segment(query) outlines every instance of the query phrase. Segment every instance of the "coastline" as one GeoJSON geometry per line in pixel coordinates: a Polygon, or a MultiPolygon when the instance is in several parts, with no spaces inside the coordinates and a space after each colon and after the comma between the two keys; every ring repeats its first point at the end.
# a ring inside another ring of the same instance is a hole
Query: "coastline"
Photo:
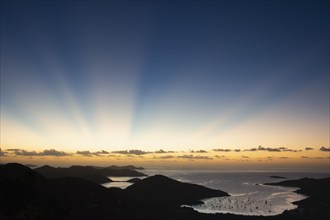
{"type": "Polygon", "coordinates": [[[274,220],[285,219],[314,219],[316,215],[318,219],[327,219],[329,215],[329,188],[330,178],[317,179],[305,178],[297,180],[288,180],[276,183],[270,183],[270,185],[289,187],[300,187],[296,192],[309,196],[308,198],[292,203],[298,206],[297,209],[286,211],[282,214],[274,216],[247,216],[231,214],[209,214],[199,213],[191,208],[180,206],[184,204],[195,204],[203,198],[210,198],[220,196],[229,196],[225,192],[207,188],[199,185],[180,182],[161,175],[148,177],[123,190],[118,188],[106,188],[101,185],[76,177],[63,177],[50,179],[46,178],[29,168],[19,164],[0,165],[0,189],[2,197],[0,201],[0,219],[44,219],[47,215],[47,219],[137,219],[158,219],[162,220],[177,219],[202,219],[206,220],[225,219],[244,219],[248,220],[261,219],[270,219],[274,220]]]}

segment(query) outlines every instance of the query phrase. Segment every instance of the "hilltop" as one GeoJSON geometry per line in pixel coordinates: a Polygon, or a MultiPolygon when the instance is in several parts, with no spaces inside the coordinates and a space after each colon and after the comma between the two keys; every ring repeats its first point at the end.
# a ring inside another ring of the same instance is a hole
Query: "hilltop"
{"type": "MultiPolygon", "coordinates": [[[[212,196],[220,196],[229,195],[222,191],[209,189],[205,187],[192,184],[182,183],[164,176],[159,175],[145,178],[125,190],[117,188],[106,188],[99,184],[77,177],[65,177],[47,178],[34,170],[19,164],[8,164],[0,166],[0,191],[1,195],[0,206],[0,219],[77,219],[81,220],[88,219],[152,219],[158,218],[160,213],[168,211],[167,215],[173,215],[180,207],[181,203],[190,203],[200,199],[212,196]]],[[[49,169],[53,171],[57,169],[46,166],[42,170],[49,169]]]]}
{"type": "MultiPolygon", "coordinates": [[[[134,220],[143,219],[151,219],[168,220],[172,219],[207,220],[225,219],[234,220],[287,220],[328,219],[329,215],[330,193],[328,186],[330,185],[330,178],[318,179],[305,178],[298,180],[289,180],[266,185],[272,185],[296,187],[300,188],[297,192],[310,196],[302,201],[295,202],[298,206],[296,210],[286,211],[282,215],[265,217],[259,216],[243,216],[228,214],[205,214],[197,212],[190,208],[180,206],[184,204],[193,204],[200,203],[200,199],[212,197],[229,196],[226,192],[207,188],[196,184],[183,183],[161,175],[148,177],[137,182],[123,190],[118,188],[107,188],[94,182],[78,177],[64,177],[48,178],[37,172],[23,165],[13,163],[0,166],[0,219],[31,220],[47,219],[51,220],[60,219],[77,219],[81,220],[94,219],[98,220],[105,219],[121,220],[126,219],[134,220]]],[[[74,166],[70,169],[81,169],[81,167],[74,166]]],[[[47,166],[42,169],[53,169],[47,166]]]]}
{"type": "Polygon", "coordinates": [[[297,209],[290,211],[286,211],[282,216],[289,219],[298,219],[296,218],[303,219],[312,219],[316,217],[319,219],[325,219],[329,218],[330,214],[330,209],[329,211],[330,203],[330,177],[326,178],[320,179],[304,178],[296,180],[288,180],[276,183],[266,183],[265,185],[283,186],[292,187],[298,187],[297,193],[308,196],[306,199],[299,201],[293,203],[299,206],[297,209]]]}
{"type": "Polygon", "coordinates": [[[150,202],[165,205],[174,205],[191,204],[200,203],[199,200],[206,198],[215,197],[230,196],[227,193],[219,190],[210,189],[199,185],[187,183],[183,183],[162,175],[156,175],[144,179],[139,181],[132,185],[127,187],[125,190],[128,194],[135,198],[142,200],[146,200],[150,202]]]}
{"type": "Polygon", "coordinates": [[[107,176],[115,176],[119,177],[120,176],[137,177],[146,176],[146,175],[137,171],[132,169],[122,168],[112,168],[108,167],[104,168],[103,167],[83,166],[72,166],[68,168],[56,168],[47,165],[34,169],[37,172],[48,178],[74,177],[77,177],[97,183],[101,184],[103,183],[112,182],[107,176]]]}

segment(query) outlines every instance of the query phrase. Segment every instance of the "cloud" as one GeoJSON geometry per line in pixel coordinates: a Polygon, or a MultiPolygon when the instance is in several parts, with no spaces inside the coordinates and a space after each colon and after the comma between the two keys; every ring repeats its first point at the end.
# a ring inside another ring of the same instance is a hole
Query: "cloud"
{"type": "Polygon", "coordinates": [[[22,156],[40,156],[40,154],[38,152],[34,151],[29,151],[18,149],[10,149],[10,151],[12,151],[15,155],[22,156]]]}
{"type": "Polygon", "coordinates": [[[88,151],[77,151],[76,154],[84,156],[90,157],[94,155],[92,152],[88,151]]]}
{"type": "Polygon", "coordinates": [[[66,156],[70,155],[62,151],[58,151],[54,149],[49,149],[51,150],[45,150],[41,153],[39,154],[42,156],[54,156],[58,157],[62,156],[66,156]]]}
{"type": "Polygon", "coordinates": [[[112,151],[112,153],[119,154],[123,154],[127,155],[129,154],[138,155],[149,154],[152,152],[148,152],[140,150],[125,150],[121,151],[112,151]]]}
{"type": "Polygon", "coordinates": [[[162,156],[155,158],[158,159],[169,159],[176,158],[174,156],[170,155],[164,155],[166,156],[162,156]]]}
{"type": "Polygon", "coordinates": [[[153,152],[158,154],[167,153],[174,153],[174,151],[165,151],[161,149],[160,150],[153,152]]]}
{"type": "Polygon", "coordinates": [[[67,156],[72,155],[67,153],[66,153],[62,151],[58,151],[54,149],[45,150],[41,152],[31,151],[29,151],[21,149],[9,149],[6,151],[10,151],[14,153],[15,155],[20,156],[54,156],[58,157],[67,156]]]}
{"type": "Polygon", "coordinates": [[[5,151],[10,151],[14,152],[20,150],[20,149],[15,148],[13,149],[8,149],[5,151]]]}
{"type": "Polygon", "coordinates": [[[240,156],[245,159],[251,158],[248,156],[240,156]]]}
{"type": "Polygon", "coordinates": [[[107,151],[103,150],[94,152],[86,151],[77,151],[76,154],[89,157],[94,156],[102,156],[106,154],[111,154],[107,151]]]}
{"type": "Polygon", "coordinates": [[[225,156],[223,155],[219,156],[221,155],[216,155],[215,158],[225,158],[225,156]]]}
{"type": "Polygon", "coordinates": [[[229,149],[224,149],[218,148],[220,149],[213,149],[213,151],[220,152],[230,152],[233,150],[229,149]]]}
{"type": "Polygon", "coordinates": [[[314,148],[308,147],[306,147],[305,150],[307,151],[314,150],[314,148]]]}
{"type": "Polygon", "coordinates": [[[200,150],[194,151],[192,149],[191,153],[206,153],[208,152],[204,150],[200,150]]]}
{"type": "Polygon", "coordinates": [[[251,149],[247,149],[243,151],[251,151],[251,152],[259,150],[256,148],[249,148],[251,149]]]}
{"type": "Polygon", "coordinates": [[[307,159],[330,159],[330,157],[311,157],[303,156],[300,158],[307,159]]]}
{"type": "Polygon", "coordinates": [[[279,157],[279,159],[288,159],[288,157],[279,157]]]}
{"type": "Polygon", "coordinates": [[[281,148],[277,148],[281,150],[281,152],[300,152],[303,150],[296,150],[290,149],[283,147],[279,147],[281,148]]]}
{"type": "Polygon", "coordinates": [[[330,152],[330,148],[327,148],[323,146],[318,150],[325,152],[330,152]]]}
{"type": "Polygon", "coordinates": [[[177,158],[186,159],[191,159],[206,160],[210,160],[213,158],[206,156],[200,156],[186,155],[180,155],[182,156],[177,156],[177,158]]]}
{"type": "Polygon", "coordinates": [[[242,150],[238,149],[233,150],[236,152],[240,152],[242,150]]]}
{"type": "Polygon", "coordinates": [[[107,151],[103,150],[99,151],[98,151],[93,154],[95,154],[99,155],[100,154],[111,154],[107,151]]]}
{"type": "Polygon", "coordinates": [[[277,152],[281,152],[282,150],[286,150],[286,148],[267,148],[260,146],[258,147],[258,151],[262,151],[277,152]]]}
{"type": "Polygon", "coordinates": [[[159,157],[154,156],[154,159],[183,159],[196,160],[194,159],[199,160],[210,160],[213,158],[206,156],[202,156],[186,155],[175,156],[171,155],[166,155],[162,156],[157,156],[159,157]]]}
{"type": "Polygon", "coordinates": [[[285,147],[271,148],[268,147],[268,148],[260,146],[257,148],[252,148],[244,150],[245,151],[261,151],[276,152],[300,152],[303,150],[297,150],[289,149],[285,147]]]}
{"type": "Polygon", "coordinates": [[[144,156],[142,155],[130,154],[126,154],[123,156],[131,158],[144,158],[144,156]]]}

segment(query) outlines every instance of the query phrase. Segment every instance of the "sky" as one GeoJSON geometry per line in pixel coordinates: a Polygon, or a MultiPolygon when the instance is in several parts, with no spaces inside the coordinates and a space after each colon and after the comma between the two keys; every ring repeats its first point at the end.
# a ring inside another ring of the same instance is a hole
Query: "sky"
{"type": "Polygon", "coordinates": [[[56,160],[60,157],[68,161],[73,158],[78,162],[104,161],[112,159],[125,162],[134,158],[138,163],[154,161],[177,161],[188,164],[194,161],[213,164],[228,164],[230,160],[244,161],[250,159],[254,165],[259,160],[269,163],[270,159],[276,164],[283,163],[280,158],[292,159],[292,163],[300,165],[313,164],[318,167],[329,167],[329,13],[329,1],[55,1],[1,1],[1,145],[4,161],[16,160],[27,161],[56,160]],[[249,151],[253,148],[279,149],[279,151],[265,150],[249,151]],[[230,151],[215,151],[218,149],[229,149],[230,151]]]}

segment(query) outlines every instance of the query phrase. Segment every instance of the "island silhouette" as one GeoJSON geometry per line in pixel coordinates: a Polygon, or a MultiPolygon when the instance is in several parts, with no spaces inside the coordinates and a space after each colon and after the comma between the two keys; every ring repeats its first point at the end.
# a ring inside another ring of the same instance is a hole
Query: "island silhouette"
{"type": "Polygon", "coordinates": [[[53,168],[47,165],[34,170],[23,165],[15,163],[0,165],[0,219],[118,219],[215,219],[299,219],[328,219],[329,215],[330,193],[329,186],[330,178],[318,179],[305,178],[297,180],[287,180],[277,183],[265,183],[271,185],[297,187],[301,188],[296,192],[309,196],[305,199],[294,203],[299,206],[296,210],[285,211],[282,215],[265,217],[261,216],[242,216],[230,214],[207,214],[199,213],[188,207],[181,207],[185,204],[199,204],[203,198],[230,196],[227,192],[207,188],[199,185],[180,182],[162,175],[151,176],[140,180],[125,189],[103,187],[98,183],[98,178],[109,172],[110,168],[105,169],[75,166],[68,168],[53,168]],[[80,170],[79,175],[73,176],[71,170],[80,170]],[[94,170],[101,170],[100,173],[94,170]]]}
{"type": "Polygon", "coordinates": [[[56,168],[47,165],[34,169],[37,172],[48,178],[72,177],[77,177],[101,184],[113,181],[106,176],[122,177],[120,176],[133,177],[141,177],[146,175],[135,170],[137,167],[131,166],[127,166],[123,167],[113,166],[102,168],[103,167],[83,166],[73,166],[66,168],[56,168]]]}

